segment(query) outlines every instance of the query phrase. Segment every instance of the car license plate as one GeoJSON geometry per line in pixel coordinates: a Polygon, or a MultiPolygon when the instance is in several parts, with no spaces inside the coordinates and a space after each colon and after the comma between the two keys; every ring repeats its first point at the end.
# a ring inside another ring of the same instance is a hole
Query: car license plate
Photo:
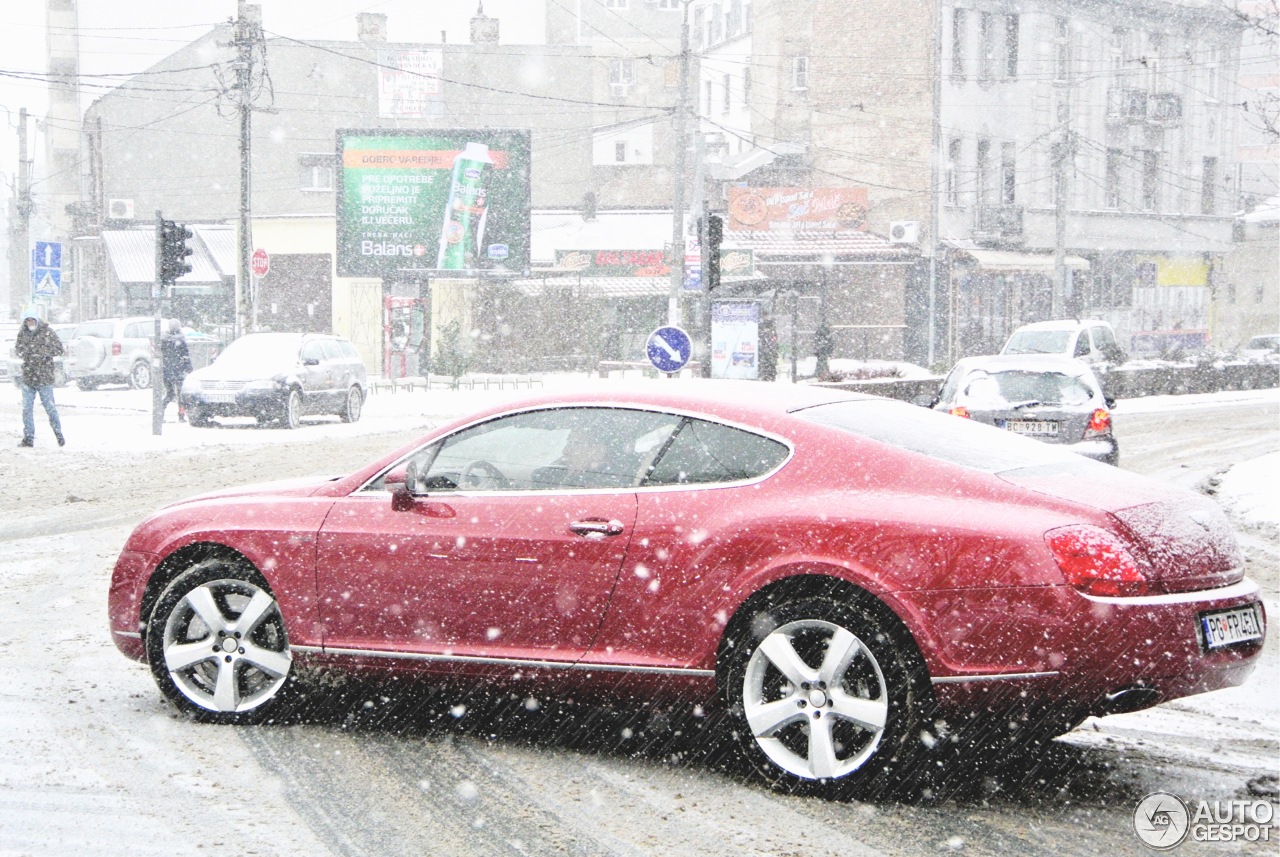
{"type": "Polygon", "coordinates": [[[1059,425],[1057,421],[1035,420],[1005,420],[1004,428],[1010,431],[1021,434],[1043,436],[1057,436],[1059,425]]]}
{"type": "Polygon", "coordinates": [[[235,393],[205,393],[205,399],[211,403],[234,403],[236,399],[235,393]]]}
{"type": "Polygon", "coordinates": [[[1198,618],[1201,627],[1205,650],[1211,650],[1243,642],[1259,639],[1263,636],[1260,605],[1253,604],[1247,606],[1224,611],[1200,614],[1198,618]]]}

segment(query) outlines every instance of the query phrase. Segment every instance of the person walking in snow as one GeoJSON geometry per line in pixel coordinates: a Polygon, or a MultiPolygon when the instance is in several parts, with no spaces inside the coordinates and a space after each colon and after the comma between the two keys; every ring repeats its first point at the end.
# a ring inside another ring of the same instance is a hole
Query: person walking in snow
{"type": "Polygon", "coordinates": [[[63,355],[65,350],[61,340],[49,325],[41,320],[36,306],[28,306],[23,312],[23,322],[16,338],[14,348],[22,363],[19,379],[23,400],[23,437],[19,445],[23,447],[34,447],[34,402],[38,394],[59,446],[65,445],[59,416],[54,399],[55,358],[63,355]]]}
{"type": "Polygon", "coordinates": [[[193,367],[188,344],[183,333],[180,322],[175,319],[170,321],[168,334],[163,337],[161,343],[161,351],[165,394],[162,410],[172,401],[177,401],[179,406],[178,421],[185,421],[185,414],[181,406],[180,393],[183,382],[193,367]]]}

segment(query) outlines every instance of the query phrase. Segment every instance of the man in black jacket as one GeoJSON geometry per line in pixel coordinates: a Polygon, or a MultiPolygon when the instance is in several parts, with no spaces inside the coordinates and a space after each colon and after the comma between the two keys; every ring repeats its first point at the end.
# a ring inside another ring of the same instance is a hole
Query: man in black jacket
{"type": "Polygon", "coordinates": [[[188,346],[179,321],[175,319],[170,321],[168,334],[161,339],[161,350],[165,393],[162,409],[166,408],[170,401],[178,401],[179,405],[178,421],[185,421],[185,414],[181,404],[180,394],[184,379],[192,370],[192,362],[188,346]]]}
{"type": "Polygon", "coordinates": [[[54,399],[55,358],[64,354],[63,344],[51,327],[40,319],[36,306],[28,306],[23,312],[23,324],[16,338],[15,351],[23,362],[19,379],[23,398],[23,436],[20,447],[34,446],[34,401],[38,394],[59,446],[66,445],[54,399]]]}

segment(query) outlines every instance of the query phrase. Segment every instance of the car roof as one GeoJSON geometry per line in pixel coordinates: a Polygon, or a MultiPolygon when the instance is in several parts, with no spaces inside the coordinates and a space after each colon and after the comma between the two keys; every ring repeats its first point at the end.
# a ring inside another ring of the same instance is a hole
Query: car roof
{"type": "Polygon", "coordinates": [[[1087,327],[1103,326],[1110,327],[1108,322],[1100,320],[1087,319],[1085,320],[1054,320],[1031,323],[1018,327],[1015,332],[1022,331],[1059,330],[1075,330],[1087,327]]]}

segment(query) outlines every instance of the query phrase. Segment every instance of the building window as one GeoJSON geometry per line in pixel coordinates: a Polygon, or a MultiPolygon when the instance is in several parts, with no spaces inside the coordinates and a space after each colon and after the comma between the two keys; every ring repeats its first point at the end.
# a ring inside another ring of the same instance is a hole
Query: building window
{"type": "Polygon", "coordinates": [[[730,74],[727,73],[723,75],[723,105],[722,112],[727,113],[731,110],[731,93],[732,91],[730,74]]]}
{"type": "Polygon", "coordinates": [[[976,169],[975,173],[976,181],[977,204],[984,205],[991,201],[990,187],[991,173],[989,160],[990,156],[991,144],[989,140],[982,139],[977,142],[976,169]]]}
{"type": "Polygon", "coordinates": [[[791,70],[792,86],[792,90],[806,90],[808,87],[808,56],[797,56],[792,58],[792,66],[791,70]]]}
{"type": "Polygon", "coordinates": [[[963,151],[961,138],[953,138],[948,144],[948,157],[945,167],[946,201],[950,205],[960,205],[959,173],[958,173],[963,151]]]}
{"type": "Polygon", "coordinates": [[[1160,201],[1160,152],[1146,149],[1143,153],[1143,179],[1142,186],[1143,190],[1142,201],[1144,210],[1155,211],[1159,209],[1160,201]]]}
{"type": "Polygon", "coordinates": [[[1067,19],[1058,17],[1055,21],[1055,31],[1053,43],[1054,59],[1054,76],[1056,80],[1068,80],[1070,76],[1070,31],[1067,19]]]}
{"type": "Polygon", "coordinates": [[[603,4],[605,8],[622,9],[628,8],[629,0],[604,0],[603,4]]]}
{"type": "Polygon", "coordinates": [[[300,189],[306,191],[334,191],[334,164],[335,156],[331,153],[304,153],[299,156],[300,178],[300,189]]]}
{"type": "Polygon", "coordinates": [[[657,8],[667,10],[677,10],[682,8],[680,0],[658,0],[657,8]]]}
{"type": "Polygon", "coordinates": [[[706,47],[706,33],[705,10],[701,7],[694,9],[691,39],[694,49],[701,49],[706,47]]]}
{"type": "Polygon", "coordinates": [[[1106,154],[1104,196],[1104,205],[1106,209],[1118,210],[1121,206],[1121,166],[1123,154],[1120,149],[1108,149],[1106,154]]]}
{"type": "Polygon", "coordinates": [[[979,39],[980,55],[980,63],[979,78],[984,81],[993,79],[996,65],[996,53],[995,32],[996,26],[994,14],[983,12],[980,17],[980,35],[979,39]]]}
{"type": "Polygon", "coordinates": [[[727,37],[733,37],[743,31],[743,5],[742,0],[730,0],[727,24],[727,37]]]}
{"type": "Polygon", "coordinates": [[[953,11],[952,22],[951,55],[951,72],[952,76],[963,79],[965,75],[965,31],[967,24],[966,9],[956,7],[953,11]]]}
{"type": "Polygon", "coordinates": [[[742,103],[744,107],[749,107],[750,105],[752,78],[751,68],[748,65],[743,71],[742,103]]]}
{"type": "Polygon", "coordinates": [[[722,41],[724,18],[721,3],[713,3],[711,7],[709,22],[709,42],[712,46],[722,41]]]}
{"type": "Polygon", "coordinates": [[[1204,157],[1202,163],[1201,214],[1214,214],[1216,210],[1216,186],[1218,178],[1218,159],[1214,157],[1204,157]]]}
{"type": "Polygon", "coordinates": [[[1016,198],[1016,143],[1003,143],[1001,147],[1001,204],[1012,205],[1016,198]]]}
{"type": "Polygon", "coordinates": [[[1005,72],[1006,76],[1012,78],[1018,75],[1020,21],[1019,16],[1015,14],[1005,16],[1005,34],[1004,57],[1005,72]]]}
{"type": "Polygon", "coordinates": [[[615,161],[619,163],[624,163],[626,160],[627,148],[627,143],[624,141],[617,141],[615,144],[615,161]]]}
{"type": "Polygon", "coordinates": [[[610,80],[611,94],[615,96],[626,96],[634,82],[634,61],[630,59],[615,59],[610,61],[610,80]]]}

